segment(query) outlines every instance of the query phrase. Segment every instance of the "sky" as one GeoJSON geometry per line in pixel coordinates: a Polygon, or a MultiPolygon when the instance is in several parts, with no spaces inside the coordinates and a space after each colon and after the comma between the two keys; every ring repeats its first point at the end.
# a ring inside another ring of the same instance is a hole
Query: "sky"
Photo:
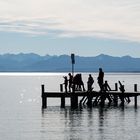
{"type": "Polygon", "coordinates": [[[57,55],[68,54],[74,53],[81,56],[95,56],[101,54],[105,54],[115,56],[120,56],[129,55],[133,57],[140,57],[140,0],[74,0],[0,0],[0,54],[9,53],[36,53],[42,55],[50,54],[51,55],[57,55]]]}

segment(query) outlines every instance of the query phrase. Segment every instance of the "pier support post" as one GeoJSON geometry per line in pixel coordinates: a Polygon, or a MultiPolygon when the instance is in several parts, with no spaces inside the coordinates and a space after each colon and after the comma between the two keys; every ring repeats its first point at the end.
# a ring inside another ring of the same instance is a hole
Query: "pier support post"
{"type": "Polygon", "coordinates": [[[42,97],[42,108],[46,108],[47,106],[47,98],[44,93],[45,87],[44,89],[44,85],[41,85],[42,97]]]}
{"type": "Polygon", "coordinates": [[[116,107],[118,104],[118,95],[114,95],[114,100],[113,98],[114,104],[116,107]]]}
{"type": "Polygon", "coordinates": [[[119,96],[119,97],[121,101],[121,106],[124,106],[124,94],[122,93],[123,94],[119,96]]]}
{"type": "Polygon", "coordinates": [[[71,102],[71,108],[78,108],[78,97],[75,93],[75,85],[73,85],[71,96],[70,98],[71,102]]]}
{"type": "Polygon", "coordinates": [[[137,96],[134,96],[135,108],[137,108],[137,96]]]}
{"type": "Polygon", "coordinates": [[[122,95],[122,106],[124,106],[124,95],[122,95]]]}
{"type": "Polygon", "coordinates": [[[72,94],[71,97],[71,108],[78,108],[78,96],[74,94],[72,94]]]}
{"type": "Polygon", "coordinates": [[[61,108],[65,108],[65,97],[64,94],[61,98],[61,108]]]}
{"type": "MultiPolygon", "coordinates": [[[[135,108],[137,108],[137,96],[134,96],[134,100],[135,108]]],[[[134,92],[137,92],[137,84],[134,84],[134,92]]]]}
{"type": "Polygon", "coordinates": [[[92,107],[92,97],[93,99],[92,95],[88,95],[87,98],[88,99],[87,103],[88,107],[92,107]]]}

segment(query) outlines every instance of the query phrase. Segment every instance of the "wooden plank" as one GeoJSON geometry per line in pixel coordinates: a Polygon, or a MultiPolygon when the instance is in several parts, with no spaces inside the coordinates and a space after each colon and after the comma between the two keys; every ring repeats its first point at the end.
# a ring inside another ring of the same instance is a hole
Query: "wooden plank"
{"type": "MultiPolygon", "coordinates": [[[[46,97],[55,97],[53,98],[62,97],[71,97],[72,95],[79,96],[88,96],[90,94],[94,96],[97,96],[102,94],[106,94],[102,92],[97,92],[95,91],[90,93],[88,92],[81,92],[69,93],[55,92],[45,92],[44,95],[46,97]]],[[[126,93],[116,92],[108,92],[106,93],[108,94],[115,95],[122,95],[123,94],[125,98],[126,97],[129,97],[140,96],[140,93],[136,92],[124,92],[126,93]]]]}

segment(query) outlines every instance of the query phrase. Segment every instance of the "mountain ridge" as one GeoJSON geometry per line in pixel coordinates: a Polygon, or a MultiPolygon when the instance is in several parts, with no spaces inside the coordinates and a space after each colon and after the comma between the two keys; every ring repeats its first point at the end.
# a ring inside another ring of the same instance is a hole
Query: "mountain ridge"
{"type": "MultiPolygon", "coordinates": [[[[67,72],[71,71],[71,56],[63,54],[64,55],[49,55],[41,56],[37,54],[33,53],[26,53],[12,54],[8,53],[6,54],[1,54],[0,57],[0,72],[67,72]]],[[[104,54],[99,54],[101,55],[93,56],[80,56],[76,55],[75,58],[75,62],[76,62],[74,66],[76,72],[97,72],[99,67],[101,67],[107,72],[140,72],[140,68],[139,61],[140,63],[140,58],[134,58],[128,55],[120,57],[116,56],[112,56],[104,54]]]]}

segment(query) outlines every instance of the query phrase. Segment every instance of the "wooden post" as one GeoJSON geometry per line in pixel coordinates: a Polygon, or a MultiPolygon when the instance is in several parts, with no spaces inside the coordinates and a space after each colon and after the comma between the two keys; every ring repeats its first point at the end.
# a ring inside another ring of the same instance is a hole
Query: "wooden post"
{"type": "Polygon", "coordinates": [[[71,108],[78,108],[78,96],[74,94],[71,94],[71,108]]]}
{"type": "MultiPolygon", "coordinates": [[[[63,95],[61,96],[61,108],[65,108],[65,96],[63,95]]],[[[63,93],[62,93],[63,94],[63,93]]]]}
{"type": "Polygon", "coordinates": [[[118,85],[119,84],[115,83],[115,91],[118,91],[118,85]]]}
{"type": "Polygon", "coordinates": [[[60,84],[60,92],[63,92],[63,84],[60,84]]]}
{"type": "Polygon", "coordinates": [[[45,91],[44,85],[41,85],[42,97],[42,108],[46,108],[47,106],[47,97],[45,96],[44,89],[45,91]]]}
{"type": "Polygon", "coordinates": [[[114,99],[113,98],[114,104],[116,107],[118,104],[118,95],[113,95],[114,99]]]}
{"type": "Polygon", "coordinates": [[[75,93],[75,84],[73,84],[72,89],[72,93],[75,93]]]}
{"type": "Polygon", "coordinates": [[[105,104],[106,95],[105,94],[107,93],[102,93],[100,98],[101,98],[100,106],[101,104],[102,108],[105,104]]]}
{"type": "Polygon", "coordinates": [[[134,96],[135,108],[137,108],[137,96],[134,96]]]}
{"type": "Polygon", "coordinates": [[[73,84],[71,98],[70,96],[71,102],[71,108],[77,108],[78,106],[78,97],[75,93],[75,84],[73,84]]]}
{"type": "Polygon", "coordinates": [[[134,84],[134,92],[137,92],[137,84],[134,84]]]}
{"type": "Polygon", "coordinates": [[[88,107],[92,107],[92,100],[93,96],[92,95],[88,95],[87,98],[88,99],[87,102],[88,107]]]}
{"type": "Polygon", "coordinates": [[[124,94],[122,94],[122,106],[124,106],[124,94]]]}

